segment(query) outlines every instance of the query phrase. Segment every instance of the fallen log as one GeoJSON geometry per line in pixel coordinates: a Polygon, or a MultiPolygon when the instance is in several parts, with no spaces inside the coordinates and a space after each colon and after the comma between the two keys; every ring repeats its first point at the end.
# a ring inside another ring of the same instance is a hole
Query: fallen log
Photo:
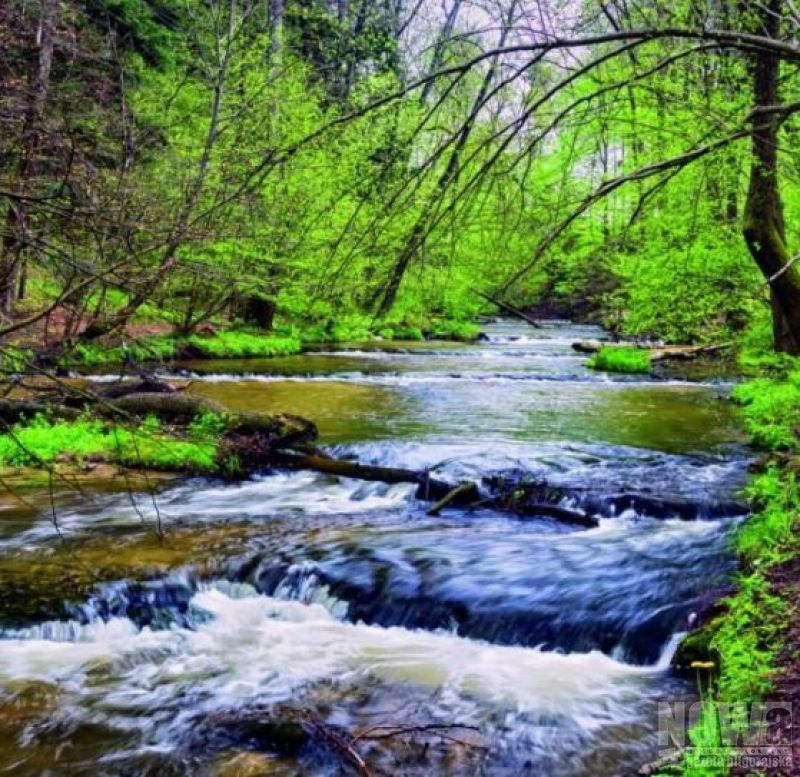
{"type": "Polygon", "coordinates": [[[526,492],[525,499],[515,500],[510,494],[498,493],[484,495],[476,483],[466,482],[455,484],[430,477],[429,473],[406,469],[367,465],[351,461],[331,458],[315,452],[301,454],[281,450],[272,452],[270,459],[275,466],[293,469],[310,470],[355,479],[393,484],[406,483],[417,485],[416,497],[421,500],[436,502],[427,513],[436,516],[445,506],[472,507],[485,507],[513,514],[534,517],[549,517],[566,524],[592,528],[598,525],[597,518],[581,510],[575,510],[546,502],[536,502],[527,497],[531,495],[526,492]]]}
{"type": "Polygon", "coordinates": [[[509,509],[517,514],[534,517],[549,517],[566,524],[577,525],[587,528],[596,528],[599,524],[598,519],[593,515],[584,512],[546,503],[537,502],[514,506],[509,509]]]}
{"type": "Polygon", "coordinates": [[[13,424],[23,420],[29,420],[39,415],[64,420],[74,420],[80,416],[80,410],[57,403],[50,403],[27,400],[14,400],[6,398],[0,398],[0,420],[8,424],[13,424]]]}
{"type": "Polygon", "coordinates": [[[750,507],[746,501],[727,500],[700,502],[677,496],[658,497],[645,493],[625,491],[595,494],[576,488],[571,492],[583,509],[590,513],[610,517],[630,510],[638,514],[659,519],[670,519],[674,518],[685,521],[692,521],[700,519],[714,519],[747,515],[750,511],[750,507]]]}
{"type": "MultiPolygon", "coordinates": [[[[454,485],[445,481],[430,477],[428,473],[407,469],[367,465],[347,460],[331,458],[314,451],[310,453],[294,453],[283,450],[272,453],[271,462],[277,466],[290,469],[310,470],[354,479],[392,484],[408,483],[418,485],[417,498],[427,501],[435,501],[443,499],[453,491],[454,485]]],[[[467,501],[459,498],[451,500],[453,504],[462,505],[467,501]]]]}
{"type": "Polygon", "coordinates": [[[671,360],[690,360],[697,357],[715,354],[733,347],[732,343],[717,344],[696,346],[671,346],[650,349],[650,357],[652,362],[666,361],[671,360]]]}
{"type": "Polygon", "coordinates": [[[102,389],[98,392],[98,396],[104,400],[116,400],[128,395],[145,393],[172,394],[177,393],[178,390],[170,384],[153,377],[145,375],[141,379],[134,381],[122,381],[110,385],[102,389]]]}
{"type": "Polygon", "coordinates": [[[115,399],[107,405],[100,405],[96,406],[96,412],[106,415],[126,414],[142,417],[152,415],[166,422],[173,422],[189,420],[205,413],[227,414],[226,408],[216,401],[199,396],[179,393],[144,392],[125,395],[115,399]]]}
{"type": "Polygon", "coordinates": [[[689,360],[703,356],[715,354],[733,347],[733,343],[728,343],[693,346],[689,345],[657,346],[650,347],[631,343],[611,343],[599,341],[578,341],[571,344],[572,349],[577,352],[587,354],[594,354],[604,348],[639,348],[649,353],[652,362],[675,360],[689,360]]]}

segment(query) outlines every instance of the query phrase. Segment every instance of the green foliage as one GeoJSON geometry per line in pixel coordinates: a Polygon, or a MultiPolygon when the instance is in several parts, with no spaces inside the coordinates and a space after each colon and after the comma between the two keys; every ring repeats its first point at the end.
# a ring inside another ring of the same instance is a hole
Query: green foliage
{"type": "Polygon", "coordinates": [[[303,343],[312,344],[367,341],[376,337],[386,340],[421,341],[429,337],[437,339],[460,341],[471,341],[476,339],[480,333],[480,327],[473,322],[453,319],[432,319],[421,316],[410,315],[403,319],[380,322],[376,322],[372,317],[354,314],[344,316],[338,320],[330,320],[298,327],[288,326],[276,329],[284,335],[299,337],[303,343]]]}
{"type": "Polygon", "coordinates": [[[748,487],[748,496],[757,510],[757,518],[744,523],[736,537],[736,551],[747,563],[760,565],[777,563],[786,559],[788,554],[793,551],[795,522],[800,512],[800,498],[795,474],[790,471],[781,470],[772,464],[766,471],[755,478],[748,487]]]}
{"type": "MultiPolygon", "coordinates": [[[[743,568],[737,580],[737,592],[727,600],[725,613],[714,621],[714,632],[709,646],[719,657],[719,665],[710,689],[713,699],[730,703],[752,702],[762,699],[770,692],[778,658],[786,642],[788,625],[793,617],[793,605],[774,590],[770,577],[771,568],[796,556],[800,549],[797,536],[797,522],[800,515],[800,496],[795,472],[772,463],[750,483],[747,491],[756,511],[741,527],[735,537],[734,546],[743,568]]],[[[752,380],[735,389],[736,398],[743,406],[747,427],[759,443],[773,449],[796,448],[794,429],[799,414],[797,403],[800,398],[800,371],[794,370],[783,379],[763,378],[752,380]]],[[[685,775],[700,777],[720,773],[708,768],[702,759],[709,754],[707,748],[723,748],[729,745],[720,732],[712,708],[708,708],[690,734],[695,749],[687,753],[683,766],[685,775]]]]}
{"type": "Polygon", "coordinates": [[[425,339],[422,330],[416,326],[407,326],[397,325],[390,329],[391,335],[389,339],[408,341],[420,341],[425,339]]]}
{"type": "Polygon", "coordinates": [[[184,342],[204,357],[221,359],[230,358],[269,357],[290,355],[300,352],[301,346],[299,340],[293,337],[278,337],[270,335],[261,335],[238,331],[223,331],[209,337],[204,337],[196,335],[190,337],[184,342]]]}
{"type": "Polygon", "coordinates": [[[212,412],[205,412],[196,416],[192,421],[187,428],[188,435],[192,439],[200,441],[217,439],[225,430],[227,425],[225,418],[219,414],[212,412]]]}
{"type": "Polygon", "coordinates": [[[438,339],[468,342],[476,340],[480,334],[480,327],[472,322],[447,319],[433,321],[428,330],[431,337],[438,339]]]}
{"type": "Polygon", "coordinates": [[[218,417],[200,416],[189,430],[189,439],[180,439],[164,431],[158,419],[148,418],[136,429],[106,424],[98,420],[54,421],[38,416],[30,421],[16,424],[5,434],[0,435],[0,466],[13,467],[51,465],[62,457],[79,462],[92,458],[126,465],[163,470],[210,472],[216,471],[217,437],[212,430],[220,428],[218,417]]]}
{"type": "Polygon", "coordinates": [[[32,350],[9,346],[0,348],[0,374],[8,374],[22,372],[26,371],[33,356],[32,350]]]}
{"type": "Polygon", "coordinates": [[[52,422],[40,416],[28,422],[16,424],[7,434],[0,435],[0,465],[17,467],[42,463],[50,464],[59,456],[67,453],[78,459],[84,459],[90,456],[105,453],[109,447],[110,440],[104,427],[100,422],[88,420],[69,422],[52,422]]]}
{"type": "Polygon", "coordinates": [[[793,370],[783,379],[763,377],[752,380],[737,387],[733,393],[734,399],[745,407],[745,425],[755,444],[771,450],[797,450],[798,440],[794,430],[800,425],[800,370],[793,370]]]}
{"type": "Polygon", "coordinates": [[[96,343],[87,343],[77,345],[67,358],[67,363],[75,363],[88,367],[94,367],[112,364],[119,364],[129,361],[139,362],[168,360],[174,357],[176,352],[176,341],[173,337],[161,336],[157,337],[146,337],[109,348],[96,343]]]}
{"type": "Polygon", "coordinates": [[[623,373],[649,373],[651,369],[651,361],[648,351],[640,348],[620,346],[618,347],[603,347],[587,361],[587,367],[594,370],[623,373]]]}

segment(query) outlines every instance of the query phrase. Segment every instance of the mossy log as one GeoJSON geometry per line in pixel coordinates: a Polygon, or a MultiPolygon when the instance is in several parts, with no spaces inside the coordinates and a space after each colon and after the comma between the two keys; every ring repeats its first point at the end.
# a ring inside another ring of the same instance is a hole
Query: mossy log
{"type": "Polygon", "coordinates": [[[8,424],[14,424],[26,419],[31,419],[38,415],[63,420],[74,420],[80,415],[80,411],[75,408],[65,406],[61,404],[29,400],[0,398],[0,420],[8,424]]]}
{"type": "Polygon", "coordinates": [[[177,423],[193,419],[205,413],[214,413],[222,415],[226,413],[225,407],[216,401],[195,395],[176,393],[145,392],[129,394],[118,398],[106,404],[97,404],[96,411],[101,415],[131,415],[143,417],[152,415],[165,422],[177,423]]]}

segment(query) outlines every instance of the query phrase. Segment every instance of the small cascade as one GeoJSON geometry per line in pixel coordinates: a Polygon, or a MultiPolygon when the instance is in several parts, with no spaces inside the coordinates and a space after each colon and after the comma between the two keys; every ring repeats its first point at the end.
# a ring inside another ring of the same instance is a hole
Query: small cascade
{"type": "Polygon", "coordinates": [[[41,514],[2,536],[0,554],[24,559],[58,553],[59,564],[81,561],[82,543],[107,538],[109,565],[117,551],[116,538],[145,536],[150,525],[193,538],[177,561],[142,560],[142,575],[98,584],[87,594],[66,596],[63,619],[0,624],[0,714],[6,698],[23,722],[11,732],[15,753],[0,764],[26,777],[44,773],[213,774],[233,753],[258,751],[294,772],[337,775],[342,764],[330,747],[300,731],[297,740],[285,741],[299,715],[313,713],[321,723],[345,734],[384,725],[463,726],[478,744],[455,749],[444,738],[416,748],[413,739],[358,744],[373,765],[401,777],[541,774],[550,777],[601,777],[634,772],[657,751],[657,700],[692,695],[693,689],[668,671],[680,635],[729,583],[734,567],[728,537],[748,511],[739,498],[748,463],[737,420],[722,396],[727,386],[608,376],[588,370],[571,342],[602,338],[600,329],[562,324],[537,329],[502,320],[488,325],[483,340],[471,345],[372,344],[277,359],[183,365],[195,390],[238,409],[293,412],[318,421],[322,446],[339,458],[424,471],[454,483],[465,480],[512,491],[534,484],[549,501],[599,516],[596,528],[566,526],[551,518],[450,507],[431,517],[412,486],[362,482],[307,472],[265,472],[241,484],[192,478],[151,493],[56,497],[59,534],[54,533],[49,493],[42,497],[41,514]],[[23,707],[33,691],[41,706],[23,707]]]}

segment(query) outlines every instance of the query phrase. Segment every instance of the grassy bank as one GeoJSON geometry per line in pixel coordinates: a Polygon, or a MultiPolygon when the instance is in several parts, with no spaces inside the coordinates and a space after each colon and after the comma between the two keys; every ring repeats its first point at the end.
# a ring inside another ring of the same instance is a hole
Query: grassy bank
{"type": "MultiPolygon", "coordinates": [[[[787,565],[791,566],[800,553],[796,530],[800,506],[797,483],[798,445],[797,429],[800,425],[800,363],[783,360],[781,369],[771,376],[755,378],[737,388],[733,398],[742,406],[747,429],[755,445],[764,450],[766,456],[751,480],[748,489],[755,513],[739,530],[733,542],[741,566],[736,581],[736,592],[725,601],[723,613],[690,638],[696,666],[703,675],[713,665],[706,693],[711,701],[740,705],[781,697],[780,687],[787,670],[787,655],[797,653],[790,630],[795,615],[790,588],[781,583],[787,565]]],[[[734,716],[733,734],[727,733],[720,727],[720,717],[714,705],[707,705],[698,724],[689,732],[693,748],[687,752],[682,768],[684,774],[699,777],[729,773],[727,768],[710,764],[710,758],[730,749],[738,732],[746,731],[748,723],[744,706],[739,717],[734,716]]]]}
{"type": "MultiPolygon", "coordinates": [[[[335,343],[369,341],[378,339],[388,341],[422,341],[430,339],[464,342],[474,341],[480,335],[480,326],[471,322],[440,319],[411,323],[390,323],[351,318],[338,322],[300,326],[279,324],[273,332],[231,329],[184,337],[169,335],[154,335],[123,339],[111,344],[102,342],[79,344],[61,359],[62,366],[92,368],[131,363],[164,362],[177,360],[265,358],[298,354],[307,346],[335,343]]],[[[2,366],[5,372],[24,371],[36,354],[36,349],[9,346],[2,349],[2,366]]]]}
{"type": "Polygon", "coordinates": [[[89,367],[118,364],[129,362],[167,361],[183,358],[208,358],[213,359],[236,358],[263,358],[296,354],[302,350],[301,341],[295,337],[253,333],[233,330],[217,332],[209,336],[194,335],[187,338],[165,336],[145,337],[109,348],[99,344],[79,345],[66,361],[71,364],[89,367]]]}

